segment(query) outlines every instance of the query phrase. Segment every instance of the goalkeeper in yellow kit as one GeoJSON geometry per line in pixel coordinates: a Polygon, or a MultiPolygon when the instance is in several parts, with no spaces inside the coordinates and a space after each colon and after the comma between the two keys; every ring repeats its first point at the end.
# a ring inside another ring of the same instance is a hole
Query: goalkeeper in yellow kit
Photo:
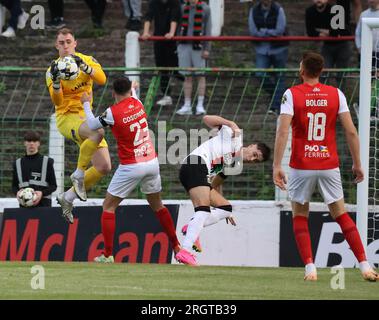
{"type": "Polygon", "coordinates": [[[73,33],[70,29],[64,28],[58,31],[55,45],[60,57],[72,55],[80,69],[78,77],[74,80],[61,80],[57,68],[56,60],[53,61],[46,74],[46,81],[52,101],[55,104],[57,127],[60,133],[65,137],[77,143],[80,148],[76,171],[70,177],[74,186],[64,193],[60,194],[57,199],[62,208],[64,218],[71,223],[73,223],[73,217],[72,212],[74,199],[78,198],[83,201],[87,200],[86,190],[90,189],[94,185],[105,175],[111,171],[111,163],[107,144],[104,138],[104,130],[100,129],[95,131],[90,129],[87,124],[83,107],[79,97],[85,92],[92,96],[92,88],[93,82],[103,86],[106,82],[106,76],[100,65],[93,57],[82,54],[75,51],[77,44],[73,33]],[[91,161],[93,166],[88,167],[91,161]]]}

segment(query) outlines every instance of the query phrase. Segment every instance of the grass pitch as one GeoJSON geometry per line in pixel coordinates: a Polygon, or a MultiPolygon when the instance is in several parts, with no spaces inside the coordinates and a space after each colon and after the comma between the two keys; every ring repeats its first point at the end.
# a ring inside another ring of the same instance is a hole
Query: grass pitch
{"type": "Polygon", "coordinates": [[[333,276],[330,269],[318,269],[318,282],[303,282],[303,268],[263,268],[241,267],[215,267],[211,266],[191,267],[179,265],[141,264],[112,264],[76,263],[38,262],[0,262],[0,299],[121,299],[134,300],[139,299],[148,300],[152,299],[167,300],[173,299],[182,300],[192,300],[223,299],[227,300],[279,299],[379,299],[379,283],[369,283],[362,279],[358,269],[345,269],[345,289],[332,290],[331,283],[333,276]],[[35,274],[30,273],[33,265],[43,265],[45,273],[45,289],[32,290],[31,281],[35,274]]]}

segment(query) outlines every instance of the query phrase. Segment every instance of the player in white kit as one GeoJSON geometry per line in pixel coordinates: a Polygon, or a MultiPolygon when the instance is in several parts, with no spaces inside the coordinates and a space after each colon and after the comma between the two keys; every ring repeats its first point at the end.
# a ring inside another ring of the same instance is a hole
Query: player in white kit
{"type": "Polygon", "coordinates": [[[262,162],[268,160],[270,153],[269,147],[263,143],[258,143],[243,147],[241,130],[235,123],[219,116],[206,115],[203,119],[204,123],[211,128],[218,128],[219,130],[217,135],[202,144],[188,155],[183,161],[180,171],[179,177],[182,184],[188,193],[194,206],[195,213],[185,230],[185,239],[181,250],[177,253],[176,258],[179,262],[190,265],[197,265],[195,256],[190,252],[192,248],[199,252],[199,243],[198,238],[202,229],[207,226],[214,224],[223,219],[227,219],[233,224],[235,224],[232,216],[232,206],[216,189],[218,185],[222,184],[228,175],[233,175],[240,174],[242,170],[243,162],[262,162]],[[209,209],[214,206],[214,210],[209,209]]]}

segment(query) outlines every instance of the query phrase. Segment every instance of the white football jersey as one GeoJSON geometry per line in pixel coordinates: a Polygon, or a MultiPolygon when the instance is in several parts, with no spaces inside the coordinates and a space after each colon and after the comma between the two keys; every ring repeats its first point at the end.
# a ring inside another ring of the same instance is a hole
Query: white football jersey
{"type": "Polygon", "coordinates": [[[238,137],[232,137],[233,131],[230,127],[223,125],[216,136],[210,139],[202,144],[191,152],[188,156],[194,155],[199,156],[204,160],[207,166],[210,178],[211,177],[218,174],[222,172],[227,175],[227,173],[225,170],[226,167],[234,167],[236,158],[236,153],[240,151],[242,147],[242,134],[238,137]]]}

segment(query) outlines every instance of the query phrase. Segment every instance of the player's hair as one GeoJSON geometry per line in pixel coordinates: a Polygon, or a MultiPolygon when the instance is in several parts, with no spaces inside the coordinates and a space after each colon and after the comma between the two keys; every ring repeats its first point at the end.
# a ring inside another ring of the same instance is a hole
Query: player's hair
{"type": "Polygon", "coordinates": [[[70,29],[65,27],[60,29],[57,32],[56,36],[57,38],[60,34],[65,35],[70,34],[75,38],[74,32],[70,29]]]}
{"type": "Polygon", "coordinates": [[[32,130],[28,131],[24,134],[24,141],[40,141],[40,134],[38,132],[34,131],[30,131],[32,130]]]}
{"type": "Polygon", "coordinates": [[[122,77],[124,78],[119,78],[113,81],[113,89],[116,94],[122,95],[126,95],[131,89],[131,81],[126,77],[122,77]]]}
{"type": "Polygon", "coordinates": [[[304,71],[306,75],[312,78],[316,78],[319,77],[324,67],[324,58],[319,54],[315,52],[309,51],[308,51],[303,54],[302,60],[302,64],[304,71]]]}
{"type": "Polygon", "coordinates": [[[270,157],[271,151],[270,147],[265,144],[266,143],[261,142],[257,142],[256,145],[257,145],[257,149],[261,151],[263,159],[263,162],[268,161],[270,157]]]}

